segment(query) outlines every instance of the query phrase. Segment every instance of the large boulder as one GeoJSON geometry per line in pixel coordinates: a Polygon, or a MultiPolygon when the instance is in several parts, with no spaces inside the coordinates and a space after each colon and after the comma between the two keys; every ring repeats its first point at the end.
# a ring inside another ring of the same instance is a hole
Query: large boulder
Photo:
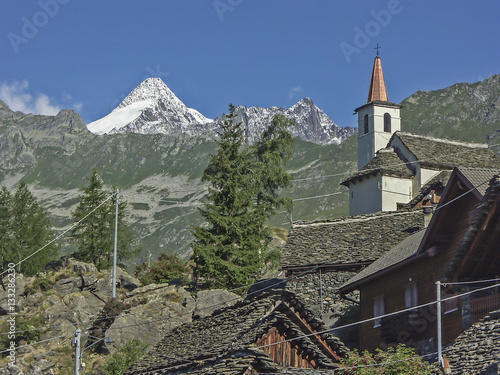
{"type": "Polygon", "coordinates": [[[24,294],[27,283],[28,285],[28,281],[23,275],[19,273],[5,275],[2,280],[4,285],[6,289],[4,290],[0,285],[0,315],[4,315],[10,312],[15,312],[10,309],[12,305],[17,313],[21,309],[20,303],[22,299],[22,295],[24,294]],[[12,292],[15,292],[15,298],[12,298],[12,292]],[[14,304],[9,305],[9,302],[14,302],[14,304]]]}
{"type": "Polygon", "coordinates": [[[106,330],[106,336],[111,338],[113,342],[107,345],[110,349],[117,348],[124,345],[129,341],[133,339],[137,339],[152,346],[159,342],[167,332],[180,325],[191,321],[191,310],[182,305],[182,301],[186,299],[190,294],[181,287],[171,286],[167,284],[153,284],[138,288],[128,293],[124,303],[134,306],[128,311],[115,318],[114,323],[106,330]]]}

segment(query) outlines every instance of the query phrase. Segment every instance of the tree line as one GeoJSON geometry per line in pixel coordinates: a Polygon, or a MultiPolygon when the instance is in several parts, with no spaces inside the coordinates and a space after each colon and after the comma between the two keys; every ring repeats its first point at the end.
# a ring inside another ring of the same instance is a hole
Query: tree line
{"type": "MultiPolygon", "coordinates": [[[[205,222],[202,226],[192,228],[193,237],[191,262],[193,275],[198,284],[210,288],[235,288],[250,284],[261,277],[263,268],[278,265],[280,252],[268,248],[273,235],[266,223],[279,207],[291,208],[291,200],[281,195],[282,190],[290,186],[292,178],[283,168],[291,156],[293,139],[288,129],[294,122],[281,115],[275,116],[267,128],[253,145],[247,144],[242,123],[237,121],[234,106],[230,105],[219,135],[217,152],[211,156],[201,179],[209,184],[209,190],[203,201],[203,207],[199,211],[205,222]]],[[[114,243],[115,209],[117,195],[114,188],[107,189],[97,170],[93,169],[72,213],[73,225],[71,236],[78,248],[71,256],[80,260],[94,263],[100,270],[111,266],[114,243]]],[[[47,212],[28,189],[26,183],[21,182],[13,195],[4,186],[0,193],[0,243],[2,272],[9,263],[18,263],[54,238],[47,212]]],[[[143,264],[136,268],[136,275],[147,282],[163,282],[185,276],[189,272],[184,263],[174,256],[163,254],[150,268],[143,264]]],[[[118,258],[122,261],[134,255],[133,236],[127,222],[127,202],[120,198],[118,205],[118,258]]],[[[28,276],[32,276],[58,255],[58,245],[52,244],[18,266],[18,270],[28,276]]]]}
{"type": "MultiPolygon", "coordinates": [[[[13,194],[5,186],[0,189],[0,265],[2,273],[12,263],[17,264],[17,271],[31,277],[44,268],[46,264],[58,257],[60,245],[51,242],[55,239],[55,234],[45,209],[42,205],[29,190],[27,184],[22,180],[13,194]]],[[[71,213],[74,223],[71,233],[71,238],[78,247],[72,256],[80,260],[93,263],[100,269],[109,267],[112,263],[114,236],[116,195],[112,189],[106,189],[98,171],[94,168],[88,180],[88,185],[83,188],[75,210],[71,213]]],[[[132,235],[127,222],[127,201],[121,200],[118,205],[118,238],[118,260],[125,260],[133,254],[132,245],[132,235]]]]}

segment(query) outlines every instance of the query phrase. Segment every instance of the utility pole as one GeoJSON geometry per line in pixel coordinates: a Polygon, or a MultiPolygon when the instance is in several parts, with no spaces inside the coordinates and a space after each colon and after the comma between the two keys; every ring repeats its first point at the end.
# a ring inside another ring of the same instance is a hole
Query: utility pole
{"type": "Polygon", "coordinates": [[[117,237],[118,217],[119,195],[119,191],[117,188],[116,192],[115,207],[115,221],[114,242],[113,263],[112,289],[112,298],[116,298],[116,277],[117,255],[117,237]]]}
{"type": "Polygon", "coordinates": [[[442,329],[441,324],[442,326],[441,317],[441,283],[440,281],[436,281],[436,285],[437,307],[437,340],[438,360],[442,367],[443,366],[442,347],[442,329]]]}
{"type": "Polygon", "coordinates": [[[78,329],[75,332],[75,339],[74,337],[73,342],[75,345],[75,364],[74,375],[79,375],[80,365],[80,337],[81,331],[82,330],[78,329]]]}

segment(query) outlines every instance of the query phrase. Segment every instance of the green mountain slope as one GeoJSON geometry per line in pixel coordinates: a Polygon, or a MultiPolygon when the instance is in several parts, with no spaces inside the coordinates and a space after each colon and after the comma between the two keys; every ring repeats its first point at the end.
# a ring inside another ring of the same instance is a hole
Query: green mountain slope
{"type": "MultiPolygon", "coordinates": [[[[201,175],[208,162],[209,155],[217,150],[213,135],[202,138],[183,137],[179,138],[160,135],[121,134],[98,136],[88,132],[80,116],[72,111],[63,109],[57,116],[36,116],[13,112],[0,100],[0,183],[10,188],[23,178],[48,210],[52,220],[59,232],[69,228],[71,213],[77,202],[77,198],[92,169],[97,168],[108,186],[116,186],[129,203],[131,224],[138,237],[141,254],[132,263],[146,260],[149,252],[154,256],[161,251],[174,252],[188,257],[191,225],[200,225],[202,221],[197,209],[208,187],[201,182],[201,175]]],[[[495,143],[494,139],[500,128],[500,74],[481,82],[470,84],[457,84],[442,90],[427,92],[419,91],[402,102],[402,131],[466,141],[495,143]]],[[[281,213],[271,220],[270,225],[289,228],[291,220],[308,220],[348,215],[347,189],[338,183],[357,168],[357,137],[353,136],[340,145],[322,146],[300,140],[295,141],[293,157],[286,168],[295,175],[294,186],[284,193],[296,200],[293,213],[281,213]]],[[[70,252],[75,245],[65,236],[62,241],[63,252],[70,252]]]]}
{"type": "Polygon", "coordinates": [[[419,134],[430,135],[441,138],[445,138],[471,142],[491,142],[496,136],[500,130],[500,75],[494,75],[484,81],[473,83],[461,83],[436,91],[419,91],[402,101],[403,107],[401,111],[402,127],[405,131],[419,134]]]}
{"type": "MultiPolygon", "coordinates": [[[[55,226],[61,231],[71,226],[71,212],[75,207],[80,190],[87,182],[86,178],[94,167],[99,170],[106,184],[117,186],[121,194],[129,203],[131,224],[138,237],[142,251],[135,263],[146,259],[150,251],[154,256],[161,251],[174,252],[187,256],[189,251],[191,225],[200,225],[202,221],[197,209],[208,187],[201,182],[201,175],[207,164],[209,155],[216,152],[216,143],[208,136],[204,138],[185,137],[181,139],[160,135],[121,134],[98,136],[89,133],[79,115],[71,111],[63,111],[56,116],[38,116],[13,113],[0,102],[0,140],[3,158],[0,167],[0,183],[10,187],[23,178],[47,209],[55,226]]],[[[343,215],[347,213],[346,198],[346,189],[338,184],[347,169],[353,169],[356,152],[354,142],[350,140],[341,146],[322,146],[298,140],[294,146],[294,156],[288,167],[299,179],[288,194],[294,198],[328,195],[320,198],[297,201],[292,216],[294,220],[314,219],[318,217],[343,215]]],[[[277,226],[289,226],[289,216],[280,213],[271,223],[277,226]]],[[[71,252],[75,247],[66,236],[62,241],[63,252],[71,252]]]]}

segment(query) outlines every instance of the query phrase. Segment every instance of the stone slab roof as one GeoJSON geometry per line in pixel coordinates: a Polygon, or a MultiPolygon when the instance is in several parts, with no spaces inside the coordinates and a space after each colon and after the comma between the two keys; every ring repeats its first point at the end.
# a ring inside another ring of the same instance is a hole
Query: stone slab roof
{"type": "Polygon", "coordinates": [[[424,213],[420,210],[413,210],[409,211],[381,212],[371,214],[359,215],[322,221],[306,222],[295,222],[290,232],[282,254],[281,265],[283,269],[308,266],[349,264],[363,262],[373,262],[398,243],[411,234],[424,228],[424,213]]]}
{"type": "Polygon", "coordinates": [[[367,176],[371,174],[376,174],[380,173],[384,175],[391,175],[404,178],[411,178],[415,175],[398,156],[392,147],[390,148],[385,148],[378,151],[375,157],[370,160],[362,169],[352,175],[340,183],[343,185],[348,186],[351,181],[367,176]]]}
{"type": "Polygon", "coordinates": [[[419,246],[425,233],[425,228],[409,236],[403,240],[393,248],[387,252],[374,262],[353,277],[340,288],[341,293],[352,291],[354,286],[355,285],[382,271],[403,261],[408,259],[416,254],[419,248],[419,246]]]}
{"type": "MultiPolygon", "coordinates": [[[[287,315],[291,308],[299,312],[303,320],[316,327],[316,332],[324,330],[324,323],[320,320],[297,299],[293,293],[285,291],[262,294],[249,300],[241,301],[233,306],[218,310],[210,316],[196,320],[172,330],[148,353],[129,368],[125,374],[187,374],[191,373],[204,374],[242,374],[250,367],[260,372],[276,371],[277,365],[255,343],[272,328],[280,325],[287,329],[287,337],[298,338],[292,342],[299,347],[314,353],[316,360],[322,368],[336,368],[338,365],[322,352],[319,348],[287,315]]],[[[331,334],[327,333],[321,337],[341,358],[349,351],[341,341],[331,334]]]]}
{"type": "MultiPolygon", "coordinates": [[[[452,375],[459,375],[464,374],[471,375],[475,374],[479,375],[494,374],[498,374],[500,359],[500,309],[491,313],[479,322],[474,324],[460,335],[451,346],[444,349],[443,356],[449,360],[452,375]]],[[[435,370],[433,374],[442,374],[442,370],[435,370]]]]}
{"type": "Polygon", "coordinates": [[[451,169],[454,167],[493,168],[498,168],[500,164],[500,160],[499,156],[489,149],[486,144],[468,143],[412,134],[398,131],[392,137],[390,143],[394,137],[398,137],[405,146],[414,154],[421,164],[426,164],[444,169],[451,169]]]}

